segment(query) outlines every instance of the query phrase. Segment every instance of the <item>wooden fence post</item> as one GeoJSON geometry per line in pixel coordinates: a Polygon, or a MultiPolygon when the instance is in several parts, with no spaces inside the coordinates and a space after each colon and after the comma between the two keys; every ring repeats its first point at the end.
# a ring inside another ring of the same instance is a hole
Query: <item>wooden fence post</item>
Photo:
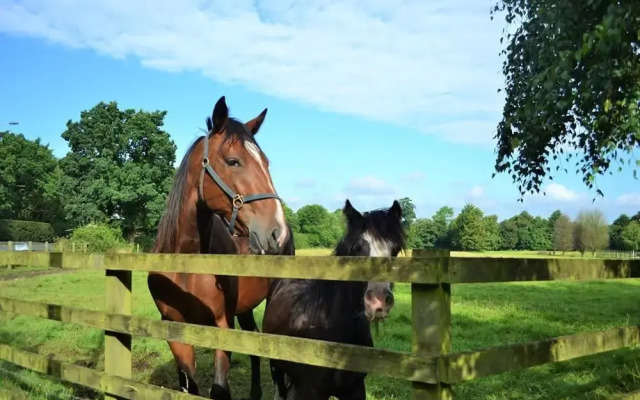
{"type": "Polygon", "coordinates": [[[45,241],[44,246],[44,251],[47,252],[49,251],[49,242],[47,241],[45,241]]]}
{"type": "MultiPolygon", "coordinates": [[[[105,331],[105,374],[131,379],[131,335],[110,331],[105,331]]],[[[106,312],[118,314],[131,315],[131,304],[132,272],[128,271],[106,270],[106,312]]],[[[105,399],[108,400],[121,399],[105,392],[105,399]]]]}
{"type": "Polygon", "coordinates": [[[72,242],[72,252],[75,253],[76,251],[76,243],[74,242],[72,242]]]}
{"type": "Polygon", "coordinates": [[[85,242],[83,245],[83,252],[85,252],[85,254],[88,250],[88,243],[85,242]]]}
{"type": "Polygon", "coordinates": [[[28,241],[28,251],[31,251],[29,252],[33,251],[33,243],[32,241],[28,241]]]}
{"type": "MultiPolygon", "coordinates": [[[[437,284],[411,284],[412,302],[412,351],[417,354],[436,357],[451,352],[451,322],[450,283],[445,282],[437,284]]],[[[413,400],[452,400],[451,386],[441,382],[434,384],[429,384],[417,382],[412,382],[413,400]]],[[[448,281],[448,273],[450,250],[430,250],[414,249],[411,257],[420,258],[441,258],[439,272],[442,280],[448,281]]],[[[438,380],[444,371],[442,363],[438,361],[436,368],[438,380]]]]}
{"type": "MultiPolygon", "coordinates": [[[[14,249],[14,245],[12,241],[8,241],[7,244],[7,250],[8,252],[12,252],[14,249]]],[[[8,271],[9,269],[10,271],[13,267],[13,265],[9,264],[7,266],[8,271]]]]}

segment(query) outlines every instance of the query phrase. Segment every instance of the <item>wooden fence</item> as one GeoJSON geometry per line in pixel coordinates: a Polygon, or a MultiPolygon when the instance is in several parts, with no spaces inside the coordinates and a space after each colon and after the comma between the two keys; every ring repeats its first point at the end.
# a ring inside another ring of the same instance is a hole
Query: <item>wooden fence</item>
{"type": "Polygon", "coordinates": [[[5,241],[0,243],[0,251],[40,251],[51,252],[55,251],[62,252],[68,251],[75,252],[87,252],[88,244],[83,242],[68,241],[62,242],[44,242],[22,241],[5,241]]]}
{"type": "MultiPolygon", "coordinates": [[[[94,327],[105,330],[105,372],[71,364],[0,344],[0,359],[71,382],[104,392],[107,398],[142,399],[188,399],[203,398],[131,380],[131,339],[133,335],[173,341],[319,366],[371,373],[406,380],[412,385],[414,399],[452,399],[451,385],[459,382],[623,348],[640,344],[640,326],[627,326],[600,331],[557,337],[541,341],[497,347],[478,351],[451,353],[451,320],[450,285],[460,283],[527,281],[621,279],[640,278],[640,260],[505,258],[451,258],[448,251],[413,250],[412,258],[214,255],[184,254],[94,254],[51,252],[0,252],[0,264],[16,264],[56,268],[106,270],[106,312],[0,297],[0,312],[37,317],[94,327]],[[237,330],[230,330],[131,316],[132,271],[168,271],[245,276],[282,277],[357,281],[387,281],[411,283],[413,340],[411,353],[237,330]]],[[[640,391],[629,395],[633,398],[640,397],[640,391]]]]}

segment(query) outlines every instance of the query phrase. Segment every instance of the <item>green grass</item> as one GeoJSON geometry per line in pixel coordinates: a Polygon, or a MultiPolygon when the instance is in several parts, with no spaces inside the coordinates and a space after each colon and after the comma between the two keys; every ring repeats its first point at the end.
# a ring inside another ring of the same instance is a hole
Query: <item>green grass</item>
{"type": "MultiPolygon", "coordinates": [[[[452,292],[453,351],[474,350],[508,344],[539,340],[555,336],[639,323],[640,280],[611,280],[594,282],[526,282],[497,284],[455,285],[452,292]]],[[[640,389],[640,347],[494,376],[456,385],[454,389],[458,398],[495,400],[500,399],[606,399],[617,393],[640,389]]],[[[93,368],[103,369],[103,334],[100,330],[45,320],[0,314],[0,342],[93,368]]],[[[0,280],[1,296],[100,310],[104,309],[104,273],[99,271],[81,271],[69,273],[44,275],[14,280],[0,280]]],[[[46,399],[96,398],[91,392],[0,362],[0,398],[6,393],[12,398],[37,400],[46,399]]],[[[133,338],[133,376],[136,380],[177,389],[177,377],[172,356],[165,342],[146,338],[133,338]]],[[[375,339],[377,347],[408,351],[411,346],[410,291],[408,285],[401,284],[396,287],[396,306],[389,320],[384,323],[375,339]]],[[[371,375],[367,378],[368,399],[410,399],[410,383],[371,375]]],[[[146,274],[134,272],[133,291],[133,314],[156,319],[159,315],[146,288],[146,274]]],[[[247,355],[233,354],[230,377],[234,398],[248,398],[250,370],[247,355]]],[[[212,350],[197,349],[198,382],[203,395],[210,388],[213,369],[212,350]]],[[[267,364],[263,359],[263,399],[272,399],[272,391],[267,364]]],[[[321,250],[305,251],[297,254],[325,255],[321,250]]],[[[255,314],[260,325],[263,309],[261,305],[255,314]]]]}

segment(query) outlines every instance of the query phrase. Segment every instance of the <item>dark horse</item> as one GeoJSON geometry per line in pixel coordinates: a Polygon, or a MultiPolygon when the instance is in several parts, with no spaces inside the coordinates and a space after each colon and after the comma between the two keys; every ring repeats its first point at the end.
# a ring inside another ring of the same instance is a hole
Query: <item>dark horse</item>
{"type": "MultiPolygon", "coordinates": [[[[274,279],[271,285],[263,320],[263,332],[268,333],[373,347],[370,326],[370,322],[385,318],[394,304],[392,283],[336,281],[300,279],[274,279]]],[[[365,400],[366,396],[364,380],[367,374],[301,364],[278,360],[270,360],[271,372],[275,387],[275,399],[318,400],[334,396],[341,400],[365,400]],[[290,389],[293,393],[291,397],[287,396],[290,389]]],[[[347,200],[343,210],[347,223],[346,233],[332,253],[337,256],[351,256],[394,257],[405,248],[406,234],[401,221],[401,206],[396,200],[390,209],[373,211],[362,214],[352,207],[351,203],[347,200]]]]}
{"type": "MultiPolygon", "coordinates": [[[[188,150],[177,171],[167,202],[167,208],[160,222],[153,253],[264,254],[294,254],[293,238],[269,172],[267,159],[254,139],[264,120],[267,110],[248,122],[243,123],[229,117],[224,95],[216,102],[211,118],[207,119],[208,134],[197,139],[188,150]]],[[[233,329],[236,315],[240,326],[244,330],[257,331],[253,309],[265,299],[269,289],[270,279],[255,277],[236,277],[198,274],[149,272],[148,287],[163,320],[182,322],[233,329]]],[[[177,365],[180,389],[191,394],[200,394],[195,379],[195,354],[193,346],[178,342],[168,341],[177,365]]],[[[225,400],[231,399],[228,380],[231,353],[217,349],[215,353],[215,375],[210,397],[225,400]]],[[[259,357],[251,356],[252,373],[250,396],[253,400],[261,398],[259,357]]]]}

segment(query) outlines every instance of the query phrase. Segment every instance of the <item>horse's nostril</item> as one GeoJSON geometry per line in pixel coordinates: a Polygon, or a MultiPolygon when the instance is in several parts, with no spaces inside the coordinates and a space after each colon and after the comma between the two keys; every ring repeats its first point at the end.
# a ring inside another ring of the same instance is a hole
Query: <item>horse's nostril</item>
{"type": "Polygon", "coordinates": [[[274,240],[277,240],[279,238],[280,232],[278,228],[275,228],[272,232],[272,234],[271,235],[274,240]]]}

